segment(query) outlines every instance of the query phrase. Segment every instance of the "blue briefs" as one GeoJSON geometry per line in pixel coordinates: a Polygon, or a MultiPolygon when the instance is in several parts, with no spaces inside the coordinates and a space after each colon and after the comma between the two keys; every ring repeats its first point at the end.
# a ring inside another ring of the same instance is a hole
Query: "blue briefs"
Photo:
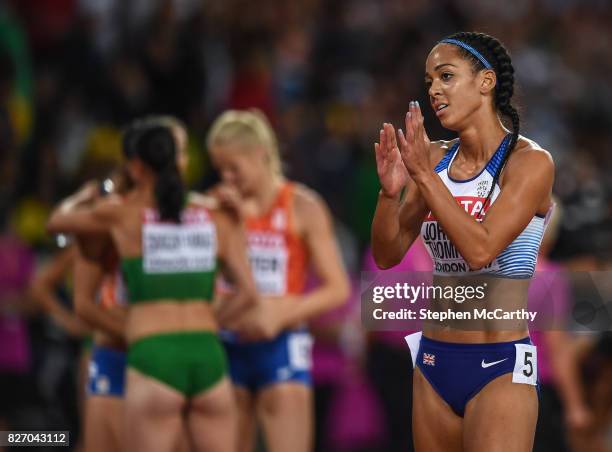
{"type": "Polygon", "coordinates": [[[512,373],[512,382],[533,385],[537,387],[537,350],[528,337],[511,342],[473,344],[440,342],[423,336],[420,341],[420,345],[416,359],[416,365],[434,389],[456,414],[463,417],[467,403],[486,385],[497,377],[508,373],[512,373]]]}
{"type": "Polygon", "coordinates": [[[106,396],[123,397],[124,393],[126,365],[126,353],[123,351],[94,345],[91,358],[89,365],[89,375],[87,385],[87,392],[89,396],[106,396]]]}
{"type": "Polygon", "coordinates": [[[313,339],[307,331],[301,330],[297,331],[285,331],[271,341],[253,342],[239,342],[226,333],[220,336],[225,339],[224,344],[228,358],[231,378],[234,384],[255,392],[268,385],[284,382],[296,382],[311,386],[311,371],[312,360],[311,356],[313,339]]]}

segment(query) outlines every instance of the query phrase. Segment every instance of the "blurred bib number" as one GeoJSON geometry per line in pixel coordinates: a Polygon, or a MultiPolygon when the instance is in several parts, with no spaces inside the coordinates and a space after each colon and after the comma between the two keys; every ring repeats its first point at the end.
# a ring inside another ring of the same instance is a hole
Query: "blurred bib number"
{"type": "Polygon", "coordinates": [[[313,338],[308,332],[299,332],[297,333],[291,333],[288,339],[289,355],[290,366],[294,370],[310,370],[312,365],[312,354],[313,338]]]}
{"type": "Polygon", "coordinates": [[[214,226],[210,223],[202,224],[185,224],[181,225],[169,224],[144,224],[143,229],[143,264],[145,273],[201,272],[213,270],[215,266],[216,250],[216,238],[214,226]]]}
{"type": "Polygon", "coordinates": [[[256,285],[259,292],[265,295],[285,295],[287,288],[287,273],[288,253],[284,242],[284,237],[272,234],[250,234],[249,239],[249,257],[256,285]]]}

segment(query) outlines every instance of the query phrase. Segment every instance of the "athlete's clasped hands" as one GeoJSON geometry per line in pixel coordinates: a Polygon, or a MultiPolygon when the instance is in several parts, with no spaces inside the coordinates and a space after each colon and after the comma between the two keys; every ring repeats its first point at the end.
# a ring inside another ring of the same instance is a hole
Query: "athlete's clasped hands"
{"type": "Polygon", "coordinates": [[[374,143],[378,176],[381,183],[383,194],[388,197],[396,197],[406,184],[409,177],[415,179],[430,172],[429,155],[430,142],[423,124],[424,119],[418,101],[411,101],[405,117],[405,133],[400,129],[396,132],[394,126],[389,123],[384,123],[380,133],[380,143],[374,143]]]}

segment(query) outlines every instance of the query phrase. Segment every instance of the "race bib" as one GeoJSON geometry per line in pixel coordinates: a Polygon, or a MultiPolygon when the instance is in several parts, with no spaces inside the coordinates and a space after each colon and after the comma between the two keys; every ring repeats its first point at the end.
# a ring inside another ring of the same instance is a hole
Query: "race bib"
{"type": "Polygon", "coordinates": [[[425,246],[433,261],[434,266],[433,273],[436,275],[459,275],[478,274],[498,271],[500,267],[496,258],[489,264],[478,270],[471,270],[470,267],[442,229],[437,221],[425,221],[422,227],[422,235],[425,246]]]}
{"type": "Polygon", "coordinates": [[[266,236],[260,234],[249,237],[249,258],[255,282],[259,293],[266,295],[282,295],[286,293],[287,289],[287,281],[288,253],[282,236],[268,235],[266,236]]]}
{"type": "MultiPolygon", "coordinates": [[[[472,270],[446,234],[432,212],[429,212],[423,223],[421,230],[422,238],[427,250],[432,258],[434,265],[433,274],[438,275],[463,275],[480,274],[499,271],[499,264],[496,259],[481,269],[472,270]]],[[[492,203],[487,203],[488,207],[484,208],[489,185],[488,181],[484,180],[477,183],[476,190],[477,197],[470,193],[464,194],[453,194],[455,201],[473,218],[481,222],[492,203]]],[[[492,201],[496,198],[497,190],[492,197],[492,201]]]]}
{"type": "Polygon", "coordinates": [[[537,349],[534,345],[528,344],[515,344],[516,350],[516,359],[513,373],[512,382],[517,383],[533,385],[537,385],[537,349]]]}
{"type": "Polygon", "coordinates": [[[411,355],[412,360],[413,368],[416,367],[416,360],[418,356],[418,352],[420,347],[420,343],[422,335],[422,331],[418,331],[420,332],[413,333],[404,337],[405,340],[409,348],[411,355]]]}
{"type": "Polygon", "coordinates": [[[294,370],[307,370],[311,369],[312,363],[312,353],[313,338],[307,333],[291,333],[288,338],[288,345],[289,361],[290,367],[294,370]]]}
{"type": "Polygon", "coordinates": [[[143,225],[143,267],[145,273],[205,272],[214,270],[216,262],[217,247],[215,229],[213,223],[172,224],[148,223],[143,225]]]}

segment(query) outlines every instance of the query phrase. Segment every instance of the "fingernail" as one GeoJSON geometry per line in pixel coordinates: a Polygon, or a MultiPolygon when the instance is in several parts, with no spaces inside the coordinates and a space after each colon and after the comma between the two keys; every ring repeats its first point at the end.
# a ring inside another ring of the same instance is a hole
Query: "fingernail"
{"type": "Polygon", "coordinates": [[[418,101],[414,102],[416,103],[416,107],[419,108],[420,108],[419,102],[418,101]]]}
{"type": "Polygon", "coordinates": [[[403,132],[401,128],[397,130],[400,132],[398,133],[403,134],[403,132]]]}

